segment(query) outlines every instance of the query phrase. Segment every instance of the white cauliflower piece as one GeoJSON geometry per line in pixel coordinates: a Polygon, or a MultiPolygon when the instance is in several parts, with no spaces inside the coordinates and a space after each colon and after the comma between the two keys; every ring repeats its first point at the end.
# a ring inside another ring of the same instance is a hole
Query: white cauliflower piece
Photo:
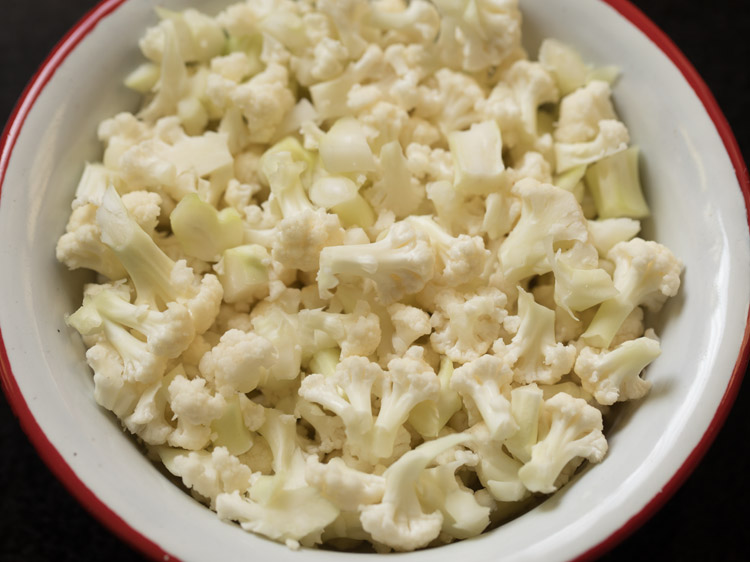
{"type": "Polygon", "coordinates": [[[300,212],[284,218],[276,227],[273,245],[273,258],[286,267],[303,271],[317,271],[320,253],[324,247],[342,245],[344,241],[344,231],[341,227],[338,217],[334,214],[329,214],[322,210],[306,209],[300,212]]]}
{"type": "Polygon", "coordinates": [[[539,106],[544,104],[557,102],[559,98],[559,93],[553,77],[541,64],[524,60],[518,60],[503,75],[503,81],[511,90],[520,111],[520,117],[527,137],[533,138],[538,136],[537,117],[539,106]]]}
{"type": "Polygon", "coordinates": [[[442,290],[435,296],[436,309],[431,318],[433,330],[430,340],[434,350],[446,355],[454,362],[463,363],[475,360],[486,353],[501,334],[503,321],[507,314],[505,307],[507,299],[503,292],[493,287],[481,287],[475,291],[463,294],[451,289],[442,290]]]}
{"type": "Polygon", "coordinates": [[[592,462],[601,462],[607,450],[607,442],[602,432],[603,425],[601,412],[588,404],[583,399],[575,398],[564,392],[560,392],[545,401],[542,411],[542,426],[545,428],[537,444],[532,447],[531,458],[518,472],[521,481],[531,492],[550,493],[558,489],[557,481],[567,464],[577,458],[585,458],[592,462]]]}
{"type": "Polygon", "coordinates": [[[635,307],[642,305],[657,311],[667,298],[676,294],[680,286],[680,277],[683,267],[682,262],[674,256],[668,248],[656,242],[635,238],[629,241],[616,244],[608,254],[608,258],[616,264],[613,276],[614,286],[619,292],[616,296],[602,303],[582,338],[587,344],[602,348],[608,347],[622,324],[635,307]]]}
{"type": "Polygon", "coordinates": [[[230,329],[223,333],[218,344],[203,356],[200,361],[199,368],[202,376],[207,380],[212,381],[218,392],[227,397],[237,393],[249,393],[265,380],[268,375],[268,370],[278,358],[278,351],[267,339],[254,333],[235,329],[230,329]]]}
{"type": "Polygon", "coordinates": [[[519,469],[523,466],[521,462],[508,455],[503,448],[490,438],[489,430],[484,423],[480,422],[469,428],[468,432],[474,438],[466,444],[479,457],[476,469],[480,481],[494,499],[501,502],[514,502],[522,500],[527,496],[528,492],[518,476],[519,469]]]}
{"type": "Polygon", "coordinates": [[[123,376],[128,380],[146,383],[155,382],[164,372],[167,358],[176,358],[189,346],[195,334],[194,326],[189,311],[184,305],[172,301],[163,313],[144,304],[138,305],[130,303],[130,288],[123,284],[110,285],[86,285],[82,307],[66,319],[68,323],[86,337],[96,337],[99,342],[106,342],[114,348],[120,356],[123,366],[123,376]]]}
{"type": "Polygon", "coordinates": [[[420,182],[413,176],[408,167],[409,163],[405,157],[398,141],[391,141],[381,147],[379,158],[380,178],[374,182],[372,188],[368,190],[367,197],[376,209],[382,209],[392,211],[396,218],[400,219],[408,216],[415,212],[423,202],[425,195],[424,189],[420,182]]]}
{"type": "Polygon", "coordinates": [[[461,72],[456,72],[446,68],[442,68],[433,74],[434,90],[434,102],[429,105],[423,104],[416,107],[415,115],[429,120],[435,124],[445,136],[454,131],[462,131],[479,120],[475,107],[479,101],[485,99],[485,93],[479,84],[471,77],[461,72]]]}
{"type": "Polygon", "coordinates": [[[452,236],[427,216],[417,216],[405,219],[413,226],[427,235],[436,253],[438,270],[434,278],[434,282],[442,285],[451,286],[461,285],[471,279],[475,279],[481,276],[485,269],[490,253],[485,247],[481,237],[462,234],[456,237],[452,236]]]}
{"type": "Polygon", "coordinates": [[[454,177],[454,169],[453,158],[450,152],[442,148],[432,148],[427,145],[414,142],[408,145],[406,149],[406,154],[407,166],[410,172],[417,178],[424,182],[445,181],[452,181],[454,177]]]}
{"type": "Polygon", "coordinates": [[[368,441],[373,425],[372,396],[375,385],[379,386],[385,375],[383,371],[376,363],[372,363],[365,358],[356,356],[343,359],[336,367],[334,374],[330,376],[316,373],[308,375],[302,379],[298,394],[306,400],[319,404],[335,414],[343,420],[346,430],[347,440],[354,453],[365,457],[369,456],[368,441]]]}
{"type": "Polygon", "coordinates": [[[611,351],[594,349],[586,346],[580,351],[574,367],[574,372],[580,377],[583,388],[592,394],[599,404],[608,405],[621,401],[642,398],[651,387],[651,383],[644,380],[639,376],[647,365],[660,355],[661,351],[658,339],[651,333],[646,336],[624,342],[611,351]]]}
{"type": "Polygon", "coordinates": [[[437,0],[435,3],[441,15],[441,29],[435,47],[445,65],[468,72],[477,72],[501,65],[508,59],[514,57],[520,48],[521,34],[521,16],[517,0],[478,0],[474,2],[467,0],[437,0]]]}
{"type": "Polygon", "coordinates": [[[314,430],[317,438],[304,446],[305,451],[314,454],[326,454],[343,449],[346,439],[345,428],[341,419],[335,416],[328,415],[317,405],[300,398],[296,402],[294,413],[309,424],[314,430]]]}
{"type": "Polygon", "coordinates": [[[74,209],[69,218],[66,227],[66,233],[58,240],[56,248],[56,258],[71,270],[82,268],[90,269],[112,280],[122,279],[127,275],[125,270],[112,250],[101,241],[101,231],[96,221],[97,207],[93,204],[85,204],[74,209]]]}
{"type": "Polygon", "coordinates": [[[624,124],[618,120],[608,119],[599,122],[599,130],[597,136],[592,140],[584,142],[576,142],[572,143],[556,142],[554,146],[556,165],[556,172],[559,174],[582,165],[587,165],[627,149],[628,143],[630,139],[628,131],[624,124]]]}
{"type": "Polygon", "coordinates": [[[426,189],[428,198],[433,203],[438,223],[451,233],[465,234],[469,236],[475,236],[482,232],[485,211],[484,198],[477,196],[465,196],[454,189],[451,181],[437,181],[428,184],[426,189]]]}
{"type": "Polygon", "coordinates": [[[395,330],[392,337],[392,342],[394,353],[400,356],[403,355],[406,351],[416,340],[432,331],[429,314],[419,308],[399,303],[394,303],[387,308],[392,323],[395,330]]]}
{"type": "Polygon", "coordinates": [[[373,428],[372,451],[377,458],[389,458],[393,453],[397,439],[397,432],[406,421],[414,407],[426,400],[437,400],[440,386],[436,372],[423,359],[424,349],[415,345],[408,349],[403,356],[391,359],[388,363],[388,369],[381,385],[377,391],[380,397],[380,409],[373,428]]]}
{"type": "Polygon", "coordinates": [[[522,385],[535,382],[553,384],[572,369],[576,356],[576,348],[572,345],[565,345],[555,340],[555,312],[535,302],[533,296],[519,288],[518,305],[519,328],[508,346],[501,339],[497,340],[493,347],[494,353],[505,358],[513,366],[514,380],[522,385]]]}
{"type": "Polygon", "coordinates": [[[490,355],[484,355],[457,368],[452,375],[450,384],[452,389],[459,393],[465,400],[474,403],[489,431],[489,439],[501,442],[514,434],[519,428],[511,413],[511,406],[509,398],[511,381],[513,381],[513,371],[503,359],[490,355]]]}
{"type": "Polygon", "coordinates": [[[223,414],[226,404],[225,400],[221,394],[214,395],[206,386],[206,380],[199,378],[190,380],[178,373],[169,385],[168,389],[169,399],[169,405],[172,410],[177,421],[177,427],[168,440],[169,444],[175,447],[192,450],[199,450],[205,448],[211,437],[211,422],[219,418],[223,414]]]}
{"type": "Polygon", "coordinates": [[[216,497],[221,493],[230,493],[235,491],[243,493],[250,487],[252,478],[252,470],[247,466],[241,463],[237,457],[232,455],[223,447],[215,447],[212,452],[202,451],[185,451],[168,447],[160,447],[156,449],[165,466],[173,475],[180,477],[185,485],[210,501],[211,508],[215,508],[216,497]]]}
{"type": "Polygon", "coordinates": [[[269,64],[266,69],[249,80],[233,89],[231,93],[231,100],[242,112],[250,132],[249,138],[250,142],[270,142],[286,115],[295,106],[295,97],[289,88],[289,78],[287,69],[283,66],[276,64],[269,64]]]}
{"type": "Polygon", "coordinates": [[[618,119],[611,101],[611,89],[608,83],[596,79],[583,86],[563,98],[560,104],[558,121],[554,133],[555,141],[565,143],[579,143],[594,140],[598,135],[601,121],[618,119]]]}
{"type": "Polygon", "coordinates": [[[383,239],[374,243],[362,245],[332,246],[324,248],[320,255],[320,267],[317,278],[318,285],[321,297],[328,298],[332,296],[331,290],[339,284],[338,276],[361,277],[374,282],[380,304],[386,305],[399,300],[404,296],[418,292],[434,276],[435,254],[425,236],[405,222],[400,222],[393,225],[383,239]]]}
{"type": "Polygon", "coordinates": [[[441,511],[443,515],[442,533],[456,539],[464,539],[478,535],[490,524],[490,506],[482,505],[473,491],[465,486],[454,472],[469,460],[470,453],[449,463],[426,469],[421,474],[417,484],[418,494],[425,511],[441,511]]]}
{"type": "Polygon", "coordinates": [[[368,356],[374,353],[380,343],[381,335],[379,316],[371,312],[369,304],[363,300],[359,300],[351,313],[332,313],[317,309],[313,310],[300,310],[298,317],[305,356],[310,356],[319,350],[337,346],[341,348],[341,357],[356,356],[368,356]]]}
{"type": "Polygon", "coordinates": [[[381,503],[362,506],[360,510],[360,519],[363,527],[377,541],[397,550],[413,550],[427,545],[439,535],[443,522],[443,514],[439,511],[425,513],[419,501],[416,485],[421,473],[434,458],[444,451],[468,440],[468,436],[463,434],[455,434],[427,442],[403,455],[384,472],[385,490],[381,503]]]}
{"type": "Polygon", "coordinates": [[[273,475],[259,477],[245,495],[237,491],[219,494],[216,499],[216,511],[221,519],[238,521],[243,529],[256,532],[275,540],[284,542],[296,548],[302,542],[306,547],[320,543],[322,530],[339,516],[339,509],[323,497],[317,489],[309,485],[305,479],[305,456],[299,446],[296,435],[296,421],[293,415],[285,415],[278,411],[269,409],[266,413],[266,420],[259,431],[272,450],[273,458],[272,467],[273,475]]]}
{"type": "Polygon", "coordinates": [[[305,476],[308,483],[318,489],[323,496],[343,511],[358,511],[362,506],[376,504],[382,500],[385,490],[385,477],[360,471],[350,467],[340,458],[333,458],[326,463],[321,463],[316,456],[309,456],[306,461],[305,476]]]}
{"type": "MultiPolygon", "coordinates": [[[[552,269],[547,253],[550,242],[553,247],[576,242],[588,243],[589,237],[586,220],[580,206],[572,194],[551,184],[542,184],[533,179],[525,179],[515,184],[512,189],[513,193],[522,198],[522,208],[520,218],[500,247],[499,257],[505,277],[510,282],[516,282],[534,275],[544,274],[552,269]]],[[[595,251],[592,259],[596,261],[595,251]]]]}

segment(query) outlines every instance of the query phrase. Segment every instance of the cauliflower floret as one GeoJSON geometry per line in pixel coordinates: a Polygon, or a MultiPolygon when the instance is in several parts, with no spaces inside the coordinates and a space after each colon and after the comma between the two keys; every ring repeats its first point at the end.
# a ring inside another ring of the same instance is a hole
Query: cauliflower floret
{"type": "Polygon", "coordinates": [[[236,51],[223,56],[214,57],[210,62],[210,70],[226,79],[236,83],[240,83],[255,70],[255,65],[246,52],[236,51]]]}
{"type": "Polygon", "coordinates": [[[478,458],[476,469],[480,481],[494,499],[501,502],[513,502],[520,501],[529,494],[520,480],[518,473],[523,464],[507,454],[503,448],[490,438],[490,431],[484,423],[480,422],[471,427],[468,432],[474,438],[466,444],[473,451],[477,454],[478,458]]]}
{"type": "Polygon", "coordinates": [[[607,450],[607,442],[602,433],[603,425],[601,411],[587,404],[583,399],[575,398],[564,392],[560,392],[545,401],[542,410],[542,424],[544,431],[540,436],[539,442],[532,447],[531,458],[518,472],[521,481],[531,492],[550,493],[558,489],[558,478],[570,461],[581,457],[593,462],[601,462],[607,450]]]}
{"type": "Polygon", "coordinates": [[[206,380],[199,378],[190,380],[178,373],[169,385],[168,389],[169,399],[169,405],[177,420],[177,427],[168,440],[169,444],[175,447],[192,450],[200,450],[207,446],[211,436],[211,422],[221,417],[226,406],[226,400],[219,394],[215,395],[206,387],[206,380]]]}
{"type": "Polygon", "coordinates": [[[518,305],[518,315],[520,322],[516,333],[508,346],[499,338],[493,346],[493,353],[505,358],[513,366],[514,380],[519,383],[524,384],[535,382],[553,384],[570,371],[576,358],[576,348],[572,345],[565,345],[555,340],[555,312],[535,302],[533,296],[519,288],[518,305]]]}
{"type": "Polygon", "coordinates": [[[250,132],[249,138],[250,142],[271,142],[279,126],[286,115],[295,106],[295,97],[288,86],[289,80],[287,68],[277,64],[270,64],[265,70],[231,91],[231,100],[242,112],[250,132]]]}
{"type": "Polygon", "coordinates": [[[410,413],[415,406],[426,400],[437,400],[440,387],[439,379],[431,366],[423,360],[424,351],[421,347],[415,346],[408,349],[402,357],[397,357],[389,361],[385,379],[378,390],[380,398],[380,409],[373,428],[372,450],[378,458],[389,458],[393,453],[397,439],[397,432],[408,418],[410,413]]]}
{"type": "Polygon", "coordinates": [[[469,463],[476,463],[476,457],[470,453],[465,452],[456,460],[427,469],[421,473],[417,486],[419,498],[426,511],[440,510],[443,515],[442,536],[458,539],[473,537],[481,533],[490,523],[490,507],[482,504],[480,500],[470,488],[466,487],[455,473],[458,468],[469,463]]]}
{"type": "Polygon", "coordinates": [[[376,504],[382,500],[385,490],[385,477],[360,471],[350,467],[340,458],[333,458],[327,463],[321,463],[315,456],[311,456],[306,459],[305,476],[308,483],[320,490],[323,496],[343,511],[358,511],[362,506],[376,504]]]}
{"type": "Polygon", "coordinates": [[[513,371],[503,359],[490,355],[485,355],[463,365],[455,370],[451,378],[451,388],[460,394],[466,400],[470,400],[478,410],[489,431],[489,439],[501,442],[515,433],[519,427],[511,413],[511,407],[509,399],[510,385],[513,380],[513,371]]]}
{"type": "Polygon", "coordinates": [[[440,353],[446,355],[454,362],[465,363],[476,359],[486,353],[502,332],[502,323],[507,314],[505,307],[508,298],[499,290],[492,287],[481,287],[474,292],[463,294],[451,289],[441,290],[435,298],[437,308],[430,319],[434,330],[430,338],[433,348],[440,353]]]}
{"type": "Polygon", "coordinates": [[[481,276],[485,269],[490,252],[485,249],[483,239],[477,235],[472,237],[462,234],[454,238],[428,216],[408,217],[407,222],[427,235],[436,253],[439,273],[435,275],[434,282],[442,285],[451,286],[460,285],[471,279],[475,279],[481,276]]]}
{"type": "Polygon", "coordinates": [[[387,10],[376,4],[370,15],[370,24],[388,32],[392,42],[416,43],[429,43],[435,39],[440,29],[440,16],[434,5],[424,0],[415,0],[408,3],[406,7],[397,11],[387,10]]]}
{"type": "Polygon", "coordinates": [[[331,290],[339,284],[338,276],[363,277],[374,282],[380,304],[387,305],[398,300],[406,295],[418,292],[434,276],[435,254],[425,236],[405,222],[400,222],[393,225],[383,239],[377,242],[363,245],[333,246],[322,249],[320,256],[320,267],[317,278],[318,285],[321,297],[328,298],[332,296],[331,290]]]}
{"type": "Polygon", "coordinates": [[[437,399],[424,401],[413,408],[409,417],[409,424],[421,435],[427,439],[435,439],[446,425],[453,415],[464,407],[460,396],[451,386],[451,380],[454,372],[452,360],[442,356],[438,373],[438,378],[440,387],[437,399]]]}
{"type": "MultiPolygon", "coordinates": [[[[335,79],[343,73],[350,59],[349,51],[340,41],[329,36],[324,36],[310,46],[304,56],[291,56],[290,67],[300,84],[307,86],[335,79]]],[[[306,19],[313,14],[307,14],[306,19]]]]}
{"type": "Polygon", "coordinates": [[[528,462],[531,458],[531,449],[538,439],[539,423],[545,393],[533,382],[532,384],[516,387],[510,393],[511,413],[519,428],[517,432],[504,442],[505,448],[517,459],[522,462],[528,462]]]}
{"type": "Polygon", "coordinates": [[[523,124],[526,136],[534,138],[538,136],[537,121],[538,108],[541,104],[558,102],[559,92],[552,76],[544,68],[541,64],[524,60],[516,61],[504,74],[503,80],[511,90],[518,106],[520,111],[520,118],[523,124]]]}
{"type": "MultiPolygon", "coordinates": [[[[269,375],[266,382],[289,380],[294,380],[299,376],[302,356],[302,347],[299,335],[299,326],[297,314],[299,304],[298,301],[293,303],[285,302],[285,297],[290,297],[289,290],[285,290],[274,300],[269,297],[255,306],[251,314],[251,322],[254,332],[270,341],[278,351],[278,358],[269,368],[269,375]]],[[[294,300],[298,299],[298,295],[294,295],[294,300]]]]}
{"type": "Polygon", "coordinates": [[[274,540],[283,541],[294,548],[299,547],[300,541],[307,547],[319,543],[322,530],[338,517],[340,510],[322,496],[318,490],[305,481],[305,456],[298,443],[295,418],[291,415],[286,415],[277,410],[269,409],[266,413],[266,419],[259,431],[271,449],[273,457],[272,467],[273,475],[258,478],[245,495],[237,491],[219,494],[216,499],[216,511],[221,519],[238,521],[244,530],[257,532],[274,540]]]}
{"type": "Polygon", "coordinates": [[[342,418],[346,427],[348,446],[354,455],[363,460],[374,461],[388,458],[393,454],[399,430],[408,417],[411,410],[420,402],[437,397],[439,382],[433,369],[422,360],[422,348],[414,347],[409,349],[404,357],[391,360],[388,365],[388,372],[384,372],[378,365],[360,357],[350,357],[342,360],[337,366],[334,375],[329,377],[319,374],[308,375],[302,381],[299,392],[306,400],[320,404],[342,418]],[[372,410],[372,394],[380,396],[380,409],[376,418],[372,410]]]}
{"type": "MultiPolygon", "coordinates": [[[[580,206],[572,194],[551,184],[542,184],[531,178],[516,183],[511,191],[522,199],[522,207],[520,219],[500,247],[499,256],[505,277],[509,282],[516,282],[536,274],[542,274],[552,270],[548,257],[548,248],[551,242],[552,247],[577,242],[587,245],[589,238],[587,223],[580,206]]],[[[594,267],[596,264],[596,253],[592,246],[593,255],[594,267]]]]}
{"type": "Polygon", "coordinates": [[[268,370],[278,358],[278,351],[267,339],[254,333],[235,329],[230,329],[223,333],[218,344],[203,356],[200,361],[199,368],[202,376],[207,380],[212,381],[218,392],[227,397],[235,393],[248,393],[255,389],[268,375],[268,370]]]}
{"type": "Polygon", "coordinates": [[[209,499],[211,507],[215,509],[215,499],[221,493],[230,493],[236,491],[243,493],[250,487],[252,479],[252,470],[247,466],[241,463],[237,457],[232,455],[223,447],[215,447],[212,452],[202,451],[184,451],[167,447],[158,447],[157,451],[163,463],[170,472],[181,479],[185,485],[205,498],[209,499]]]}
{"type": "Polygon", "coordinates": [[[414,142],[407,146],[406,151],[407,166],[410,172],[417,178],[425,182],[444,181],[452,181],[454,177],[454,168],[452,155],[447,151],[441,148],[432,148],[427,145],[414,142]]]}
{"type": "Polygon", "coordinates": [[[304,347],[303,352],[304,356],[310,356],[319,350],[336,346],[341,347],[341,357],[356,356],[368,356],[374,353],[380,343],[381,335],[379,316],[371,312],[369,304],[365,301],[361,300],[356,303],[353,311],[349,314],[325,312],[321,310],[301,310],[298,316],[300,329],[304,347]]]}
{"type": "Polygon", "coordinates": [[[468,435],[456,434],[443,437],[423,444],[405,454],[384,472],[385,490],[382,501],[376,504],[361,506],[360,511],[360,519],[363,527],[377,541],[397,550],[413,550],[427,545],[439,535],[443,522],[443,514],[439,511],[425,513],[419,501],[416,485],[421,473],[434,458],[444,451],[468,440],[468,435]]]}
{"type": "Polygon", "coordinates": [[[589,141],[572,143],[558,142],[554,143],[554,149],[556,164],[556,172],[559,174],[572,169],[578,166],[590,164],[617,153],[626,150],[630,139],[628,131],[624,124],[618,120],[608,119],[599,122],[599,131],[595,138],[589,141]]]}
{"type": "Polygon", "coordinates": [[[132,191],[122,195],[121,199],[128,212],[135,222],[146,232],[153,233],[157,226],[161,209],[162,198],[157,193],[145,191],[132,191]]]}
{"type": "Polygon", "coordinates": [[[97,206],[90,204],[85,204],[74,209],[69,218],[66,228],[66,233],[58,240],[56,248],[56,257],[70,269],[84,268],[93,270],[112,280],[123,279],[127,273],[113,251],[101,241],[101,231],[96,221],[97,206]]]}
{"type": "Polygon", "coordinates": [[[398,141],[391,141],[381,147],[379,158],[380,178],[374,182],[372,188],[368,190],[367,197],[376,209],[392,211],[396,218],[404,218],[415,212],[423,202],[425,195],[424,189],[420,182],[413,176],[409,169],[409,163],[405,157],[398,141]]]}
{"type": "Polygon", "coordinates": [[[574,372],[580,377],[583,388],[592,394],[599,404],[608,405],[621,401],[642,398],[651,387],[651,383],[642,379],[639,375],[647,365],[661,354],[659,342],[650,331],[647,336],[624,342],[611,351],[594,349],[586,346],[580,351],[574,367],[574,372]]]}
{"type": "Polygon", "coordinates": [[[393,351],[399,356],[403,355],[406,351],[416,340],[432,331],[429,314],[418,308],[400,303],[394,303],[387,308],[394,330],[392,338],[393,351]]]}
{"type": "Polygon", "coordinates": [[[332,416],[328,415],[317,405],[300,398],[296,402],[294,413],[309,424],[314,429],[317,439],[305,444],[304,448],[306,452],[317,454],[326,454],[343,449],[346,439],[345,428],[341,419],[336,416],[332,416]]]}
{"type": "Polygon", "coordinates": [[[174,262],[164,254],[149,235],[131,218],[114,189],[110,187],[105,194],[101,206],[97,212],[97,221],[102,231],[102,241],[112,249],[130,276],[136,291],[135,305],[145,304],[154,309],[166,307],[168,303],[175,302],[186,306],[192,318],[196,334],[201,334],[210,327],[218,313],[223,294],[222,285],[215,276],[210,274],[197,278],[184,262],[174,262]]]}
{"type": "Polygon", "coordinates": [[[558,122],[553,136],[557,142],[568,143],[578,143],[591,141],[598,135],[601,121],[617,119],[611,100],[611,90],[609,84],[598,80],[594,80],[563,98],[560,104],[558,122]]]}
{"type": "Polygon", "coordinates": [[[680,277],[683,267],[682,263],[664,245],[634,237],[631,241],[617,243],[608,254],[608,259],[615,262],[614,286],[619,292],[616,296],[602,303],[582,338],[587,344],[602,348],[608,347],[621,325],[635,307],[642,305],[657,311],[667,298],[676,294],[680,286],[680,277]]]}
{"type": "Polygon", "coordinates": [[[463,73],[443,68],[436,72],[431,80],[434,84],[433,94],[434,102],[428,105],[423,103],[416,108],[415,115],[432,121],[446,137],[450,132],[463,130],[479,120],[475,108],[478,102],[485,98],[485,93],[479,84],[471,77],[463,73]]]}
{"type": "Polygon", "coordinates": [[[364,357],[350,357],[342,360],[337,366],[333,375],[311,374],[303,378],[298,394],[306,400],[319,404],[343,419],[349,444],[356,453],[367,457],[366,442],[373,425],[372,400],[373,386],[378,385],[384,376],[383,370],[375,363],[371,363],[364,357]],[[338,390],[343,390],[343,396],[338,390]]]}
{"type": "Polygon", "coordinates": [[[110,285],[89,285],[85,288],[83,306],[68,318],[68,323],[86,337],[95,337],[100,341],[107,341],[120,355],[123,365],[123,377],[128,380],[146,383],[154,383],[164,372],[167,358],[174,358],[180,355],[191,343],[195,334],[194,326],[189,311],[184,305],[172,302],[163,312],[141,305],[130,304],[130,287],[123,284],[110,285]],[[130,331],[140,334],[140,338],[130,331]]]}
{"type": "MultiPolygon", "coordinates": [[[[102,121],[98,128],[98,138],[105,146],[103,161],[104,166],[109,169],[116,169],[123,153],[149,136],[149,126],[129,112],[122,112],[111,118],[102,121]]],[[[100,198],[107,186],[103,187],[100,198]]]]}
{"type": "Polygon", "coordinates": [[[436,181],[427,185],[426,190],[428,199],[433,203],[438,223],[451,233],[465,234],[469,236],[476,236],[482,231],[485,212],[484,200],[478,196],[466,196],[456,191],[450,181],[436,181]]]}
{"type": "Polygon", "coordinates": [[[442,17],[440,33],[435,47],[445,65],[468,72],[477,72],[501,65],[508,59],[516,56],[521,47],[521,14],[518,8],[517,0],[478,0],[471,3],[467,0],[437,0],[435,3],[442,17]]]}
{"type": "Polygon", "coordinates": [[[300,212],[285,218],[277,225],[273,247],[273,258],[286,267],[303,271],[317,271],[320,253],[326,246],[335,246],[343,244],[345,231],[341,228],[338,216],[319,210],[306,209],[300,212]]]}
{"type": "MultiPolygon", "coordinates": [[[[357,119],[363,126],[368,142],[373,150],[378,151],[388,144],[400,140],[410,120],[409,113],[405,109],[387,101],[380,100],[368,106],[363,110],[357,110],[357,119]]],[[[357,88],[353,88],[350,95],[355,96],[359,92],[357,88]]],[[[350,101],[350,106],[355,106],[354,102],[350,101]]]]}

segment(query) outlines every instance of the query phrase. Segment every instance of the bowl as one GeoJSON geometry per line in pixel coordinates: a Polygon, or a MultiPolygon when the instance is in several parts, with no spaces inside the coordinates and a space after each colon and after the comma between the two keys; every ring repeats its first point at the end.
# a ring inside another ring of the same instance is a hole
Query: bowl
{"type": "MultiPolygon", "coordinates": [[[[608,437],[611,448],[605,461],[578,474],[572,483],[526,515],[475,539],[404,556],[413,561],[467,557],[478,560],[564,560],[601,554],[653,513],[689,474],[719,429],[739,388],[748,358],[748,320],[750,273],[750,235],[746,210],[750,183],[733,135],[704,83],[669,40],[625,0],[580,0],[552,4],[547,0],[524,0],[526,45],[533,54],[542,37],[553,36],[576,47],[588,62],[619,65],[623,73],[614,90],[616,108],[643,153],[642,173],[654,219],[646,225],[646,234],[670,247],[686,264],[681,295],[666,307],[660,321],[663,353],[647,371],[654,388],[646,399],[622,406],[608,437]],[[597,22],[580,34],[580,21],[597,22]]],[[[79,338],[65,326],[63,317],[78,306],[84,274],[70,274],[54,260],[53,246],[64,227],[82,163],[101,156],[95,132],[98,121],[122,109],[136,109],[137,97],[120,86],[123,76],[141,60],[135,44],[145,28],[155,20],[148,0],[107,0],[99,4],[56,48],[32,81],[4,133],[0,155],[0,238],[6,243],[0,251],[0,294],[5,295],[0,314],[0,360],[4,390],[25,431],[51,469],[84,505],[118,535],[154,559],[206,560],[215,558],[218,544],[224,560],[242,560],[250,552],[262,559],[344,560],[347,554],[307,550],[299,554],[222,522],[174,485],[146,459],[111,414],[98,407],[92,399],[92,383],[79,338]]],[[[162,1],[170,9],[195,5],[212,14],[223,1],[162,1]]]]}

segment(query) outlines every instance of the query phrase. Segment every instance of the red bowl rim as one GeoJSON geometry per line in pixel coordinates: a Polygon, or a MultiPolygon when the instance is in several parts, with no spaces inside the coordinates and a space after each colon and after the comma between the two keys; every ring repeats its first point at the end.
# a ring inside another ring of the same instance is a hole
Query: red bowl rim
{"type": "MultiPolygon", "coordinates": [[[[0,329],[0,382],[10,405],[22,428],[47,466],[77,500],[96,518],[120,538],[153,560],[166,561],[179,560],[154,542],[134,529],[101,500],[83,483],[48,439],[31,412],[12,372],[0,329]]],[[[724,395],[705,433],[680,467],[659,493],[648,502],[641,510],[605,539],[575,558],[576,562],[595,559],[612,549],[654,515],[685,481],[705,454],[724,423],[738,394],[750,355],[750,311],[740,351],[724,395]]],[[[667,56],[682,74],[702,103],[722,140],[735,170],[745,203],[750,229],[750,176],[734,134],[710,89],[687,58],[667,35],[639,9],[628,0],[600,0],[613,8],[642,32],[667,56]]],[[[75,48],[101,21],[127,0],[102,0],[81,19],[58,43],[40,66],[23,92],[0,137],[0,194],[7,169],[14,147],[24,123],[40,94],[61,64],[75,48]]]]}

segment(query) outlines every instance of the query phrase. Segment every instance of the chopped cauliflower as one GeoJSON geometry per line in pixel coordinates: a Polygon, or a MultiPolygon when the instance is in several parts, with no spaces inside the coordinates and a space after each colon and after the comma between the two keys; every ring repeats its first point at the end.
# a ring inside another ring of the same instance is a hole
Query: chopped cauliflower
{"type": "Polygon", "coordinates": [[[125,78],[125,85],[143,96],[140,108],[102,121],[97,132],[104,149],[100,161],[83,163],[68,222],[56,246],[56,258],[68,268],[90,270],[80,307],[65,319],[82,337],[93,378],[93,398],[220,519],[288,546],[407,551],[469,539],[531,507],[534,496],[559,490],[585,460],[599,463],[607,452],[603,417],[615,403],[643,398],[656,378],[643,371],[662,349],[644,309],[655,312],[679,289],[683,263],[664,246],[635,237],[649,211],[638,176],[638,150],[615,109],[619,88],[606,82],[612,71],[591,69],[571,47],[546,39],[536,60],[528,57],[521,40],[522,17],[519,0],[255,0],[227,5],[215,18],[197,11],[157,9],[158,19],[138,43],[146,61],[125,78]]]}

